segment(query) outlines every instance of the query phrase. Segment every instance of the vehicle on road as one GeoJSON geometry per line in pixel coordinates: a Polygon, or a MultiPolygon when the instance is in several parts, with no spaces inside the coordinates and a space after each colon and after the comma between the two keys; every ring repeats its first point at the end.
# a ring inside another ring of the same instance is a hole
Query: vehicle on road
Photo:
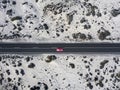
{"type": "Polygon", "coordinates": [[[63,48],[57,48],[56,51],[59,52],[63,52],[63,48]]]}

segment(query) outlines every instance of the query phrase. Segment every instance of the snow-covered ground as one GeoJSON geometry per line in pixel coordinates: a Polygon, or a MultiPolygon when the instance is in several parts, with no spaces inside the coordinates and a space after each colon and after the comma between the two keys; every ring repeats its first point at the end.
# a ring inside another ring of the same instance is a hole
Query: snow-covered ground
{"type": "Polygon", "coordinates": [[[7,55],[2,54],[1,56],[0,54],[0,90],[120,90],[120,55],[106,54],[107,55],[101,54],[94,54],[90,55],[84,54],[79,55],[79,54],[47,54],[27,55],[17,55],[11,54],[7,55]]]}
{"type": "MultiPolygon", "coordinates": [[[[120,0],[0,0],[0,42],[33,42],[40,43],[44,42],[49,43],[56,42],[63,43],[61,42],[70,43],[96,42],[105,42],[114,43],[112,42],[120,43],[120,0]]],[[[43,54],[24,55],[16,54],[0,54],[0,90],[120,90],[120,55],[112,54],[92,54],[88,55],[78,54],[43,54]]]]}
{"type": "Polygon", "coordinates": [[[80,42],[120,42],[120,14],[120,0],[69,0],[0,0],[0,41],[3,42],[38,42],[36,43],[43,42],[80,42]]]}

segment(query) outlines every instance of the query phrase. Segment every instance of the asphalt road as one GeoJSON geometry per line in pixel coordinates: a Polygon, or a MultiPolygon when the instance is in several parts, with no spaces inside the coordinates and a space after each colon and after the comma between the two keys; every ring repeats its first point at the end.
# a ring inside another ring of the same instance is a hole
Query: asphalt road
{"type": "Polygon", "coordinates": [[[80,43],[82,44],[78,43],[44,43],[40,44],[32,43],[0,43],[0,53],[24,53],[24,52],[28,53],[32,52],[30,53],[88,53],[86,52],[91,53],[115,53],[115,52],[119,53],[120,51],[120,44],[118,43],[110,44],[112,43],[101,43],[103,44],[99,43],[80,43]],[[57,52],[56,49],[59,48],[63,48],[63,52],[57,52]]]}

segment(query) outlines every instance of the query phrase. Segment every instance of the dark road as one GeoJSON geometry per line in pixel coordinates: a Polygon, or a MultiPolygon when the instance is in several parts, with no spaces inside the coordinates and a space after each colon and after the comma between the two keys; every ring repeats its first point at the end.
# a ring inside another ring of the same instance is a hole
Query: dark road
{"type": "Polygon", "coordinates": [[[20,44],[16,43],[1,43],[0,46],[0,53],[15,53],[19,52],[20,53],[24,52],[29,53],[29,52],[38,53],[64,53],[68,52],[73,53],[80,53],[85,52],[96,53],[100,53],[98,52],[103,53],[108,53],[112,52],[112,53],[116,52],[120,52],[120,44],[118,43],[110,44],[112,43],[101,43],[103,44],[99,43],[44,43],[40,44],[32,43],[18,43],[20,44]],[[61,52],[57,52],[56,49],[58,48],[62,48],[64,50],[61,52]]]}

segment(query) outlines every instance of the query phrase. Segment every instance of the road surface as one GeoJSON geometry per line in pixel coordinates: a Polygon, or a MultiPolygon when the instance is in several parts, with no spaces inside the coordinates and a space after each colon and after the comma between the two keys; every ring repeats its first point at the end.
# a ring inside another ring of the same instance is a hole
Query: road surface
{"type": "Polygon", "coordinates": [[[24,53],[24,52],[28,53],[32,52],[30,53],[88,53],[86,52],[91,53],[115,53],[115,52],[119,53],[120,51],[120,44],[118,43],[110,44],[112,43],[101,43],[103,44],[99,43],[43,43],[39,44],[33,43],[0,43],[0,53],[24,53]],[[63,48],[63,52],[57,52],[56,49],[59,48],[63,48]]]}

